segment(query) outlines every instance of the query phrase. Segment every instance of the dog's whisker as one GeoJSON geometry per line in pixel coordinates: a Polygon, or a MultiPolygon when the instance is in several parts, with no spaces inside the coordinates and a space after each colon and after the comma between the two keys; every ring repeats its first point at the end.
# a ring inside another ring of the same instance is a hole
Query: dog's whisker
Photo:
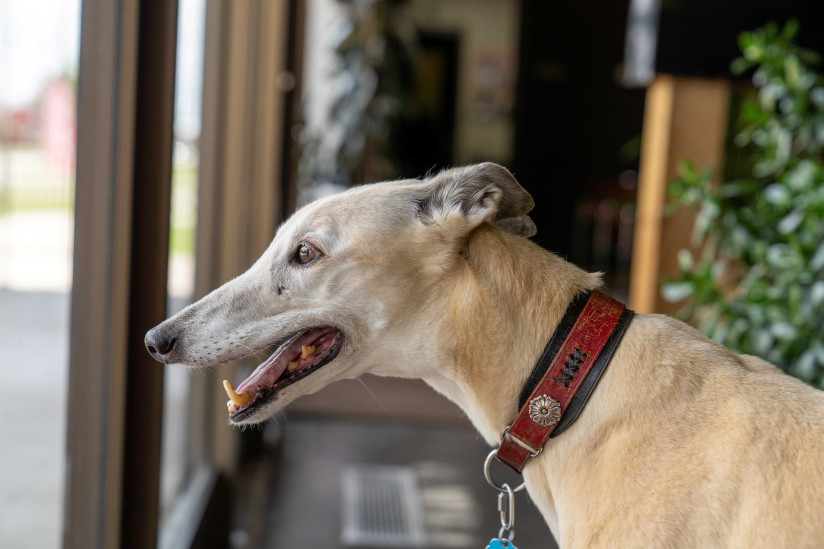
{"type": "Polygon", "coordinates": [[[266,357],[266,352],[262,349],[255,349],[241,342],[236,342],[235,345],[244,349],[248,350],[249,352],[246,357],[254,356],[256,358],[260,358],[261,356],[266,357]]]}
{"type": "Polygon", "coordinates": [[[357,378],[357,380],[366,390],[378,404],[382,410],[386,410],[386,408],[380,400],[375,394],[366,384],[361,378],[357,378]]]}

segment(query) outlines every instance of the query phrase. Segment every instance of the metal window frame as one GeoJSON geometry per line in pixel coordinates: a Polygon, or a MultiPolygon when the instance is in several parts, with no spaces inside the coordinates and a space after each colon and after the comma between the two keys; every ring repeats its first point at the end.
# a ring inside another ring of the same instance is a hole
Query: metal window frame
{"type": "MultiPolygon", "coordinates": [[[[224,411],[213,405],[221,389],[205,375],[194,379],[189,411],[200,420],[189,430],[191,479],[166,533],[158,540],[158,527],[163,368],[146,354],[142,341],[145,330],[165,319],[178,0],[83,0],[78,100],[77,174],[67,427],[67,462],[63,546],[69,548],[156,547],[158,543],[192,547],[226,546],[230,516],[227,477],[237,470],[239,436],[226,428],[224,411]]],[[[207,11],[202,140],[197,239],[196,295],[201,295],[245,269],[269,242],[294,187],[281,178],[290,171],[283,152],[288,148],[289,104],[295,97],[286,72],[294,64],[296,11],[302,1],[208,0],[207,11]]]]}
{"type": "Polygon", "coordinates": [[[177,12],[177,0],[84,0],[82,7],[78,99],[78,133],[74,264],[73,273],[67,427],[67,467],[63,547],[152,547],[156,546],[160,456],[163,370],[143,350],[142,333],[165,316],[177,12]]]}
{"type": "MultiPolygon", "coordinates": [[[[287,134],[283,127],[289,124],[287,103],[291,89],[283,86],[289,63],[293,2],[258,0],[209,0],[207,10],[203,108],[201,139],[201,164],[199,178],[195,295],[199,297],[245,271],[267,247],[283,214],[285,198],[290,191],[290,182],[285,182],[287,134]]],[[[236,469],[240,456],[239,433],[226,428],[225,410],[212,404],[226,398],[222,386],[211,376],[203,376],[205,410],[199,402],[191,412],[209,418],[213,426],[207,446],[213,463],[221,471],[229,474],[236,469]]]]}

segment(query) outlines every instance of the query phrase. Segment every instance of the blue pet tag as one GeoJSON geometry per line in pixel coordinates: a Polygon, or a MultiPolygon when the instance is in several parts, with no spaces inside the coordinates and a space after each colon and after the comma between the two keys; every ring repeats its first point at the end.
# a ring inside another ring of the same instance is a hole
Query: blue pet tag
{"type": "Polygon", "coordinates": [[[507,541],[505,542],[497,538],[491,540],[486,549],[517,549],[512,542],[507,541]]]}

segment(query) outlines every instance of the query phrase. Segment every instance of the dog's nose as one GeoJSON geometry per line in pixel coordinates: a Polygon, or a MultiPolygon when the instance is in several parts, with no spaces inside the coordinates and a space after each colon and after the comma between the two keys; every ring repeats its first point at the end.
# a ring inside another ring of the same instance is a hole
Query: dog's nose
{"type": "Polygon", "coordinates": [[[149,353],[158,361],[166,363],[169,361],[169,355],[173,350],[177,342],[177,337],[164,330],[160,330],[158,326],[148,331],[144,339],[144,343],[149,353]]]}

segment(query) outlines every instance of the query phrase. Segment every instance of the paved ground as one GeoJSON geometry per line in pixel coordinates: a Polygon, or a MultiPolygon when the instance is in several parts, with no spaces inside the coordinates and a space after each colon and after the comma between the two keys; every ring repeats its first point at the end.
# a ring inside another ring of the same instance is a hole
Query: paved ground
{"type": "MultiPolygon", "coordinates": [[[[59,547],[62,512],[63,480],[65,461],[65,424],[68,359],[69,293],[71,285],[73,222],[70,211],[15,211],[0,215],[0,376],[0,399],[6,411],[5,419],[0,420],[0,460],[0,548],[59,547]]],[[[169,440],[186,440],[172,435],[186,429],[181,423],[184,414],[170,415],[176,421],[167,428],[163,455],[165,471],[163,487],[164,500],[168,501],[182,478],[181,448],[173,446],[169,440]]],[[[176,255],[171,261],[172,281],[170,288],[173,295],[185,295],[191,291],[193,268],[191,258],[176,255]]],[[[186,371],[175,369],[167,376],[166,406],[170,409],[182,407],[188,385],[186,371]]]]}
{"type": "MultiPolygon", "coordinates": [[[[70,166],[56,167],[49,162],[40,148],[21,148],[0,150],[0,307],[0,397],[5,413],[0,425],[0,549],[60,547],[65,457],[65,424],[68,359],[69,308],[73,253],[72,170],[70,166]]],[[[196,190],[196,166],[191,162],[176,168],[173,219],[179,237],[191,233],[195,218],[196,190]]],[[[164,499],[168,501],[182,479],[182,448],[169,442],[186,439],[174,434],[186,429],[184,413],[168,415],[173,420],[164,431],[164,499]]],[[[172,256],[170,262],[170,294],[179,299],[192,293],[193,259],[182,250],[172,256]]],[[[186,371],[176,369],[168,373],[164,404],[170,409],[183,408],[188,388],[186,371]]]]}
{"type": "MultiPolygon", "coordinates": [[[[46,549],[59,547],[61,538],[65,457],[66,395],[68,353],[69,291],[71,282],[73,219],[69,210],[28,210],[0,213],[0,358],[0,398],[5,413],[0,421],[0,521],[0,547],[11,549],[36,547],[46,549]]],[[[55,192],[67,194],[71,189],[62,187],[45,195],[52,198],[55,192]]]]}
{"type": "Polygon", "coordinates": [[[67,211],[24,211],[0,215],[0,288],[12,289],[20,291],[48,291],[64,293],[69,291],[71,283],[73,220],[71,213],[67,211]]]}
{"type": "Polygon", "coordinates": [[[3,404],[3,418],[0,422],[0,544],[5,549],[59,547],[62,511],[65,441],[65,397],[67,367],[69,298],[66,293],[20,292],[0,289],[0,400],[3,404]]]}

